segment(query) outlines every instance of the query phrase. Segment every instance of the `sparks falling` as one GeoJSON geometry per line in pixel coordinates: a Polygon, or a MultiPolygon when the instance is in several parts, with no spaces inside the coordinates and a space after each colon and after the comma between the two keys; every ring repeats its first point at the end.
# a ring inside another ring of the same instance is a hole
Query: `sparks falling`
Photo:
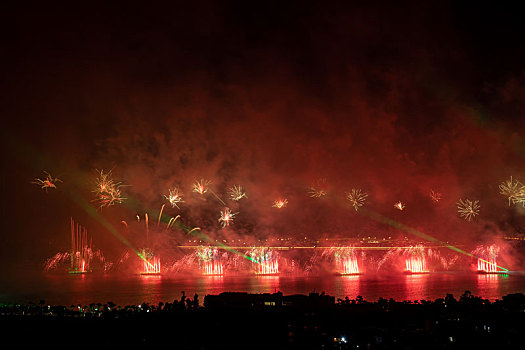
{"type": "Polygon", "coordinates": [[[404,210],[406,205],[402,202],[400,201],[396,203],[395,202],[394,207],[397,209],[401,211],[403,211],[404,210]]]}
{"type": "Polygon", "coordinates": [[[47,191],[49,188],[55,188],[56,190],[56,183],[61,182],[63,182],[61,180],[57,178],[53,178],[48,172],[44,171],[46,175],[45,179],[41,179],[37,178],[31,183],[41,186],[41,189],[43,189],[47,191]]]}
{"type": "Polygon", "coordinates": [[[280,199],[275,201],[274,200],[272,207],[276,208],[281,209],[287,206],[288,202],[288,200],[286,199],[280,199]]]}
{"type": "Polygon", "coordinates": [[[220,223],[223,228],[228,226],[233,222],[233,218],[239,213],[232,213],[230,209],[229,208],[225,208],[225,209],[220,211],[220,215],[219,220],[220,223]]]}
{"type": "Polygon", "coordinates": [[[169,190],[169,195],[164,197],[169,201],[172,206],[172,207],[176,207],[179,209],[178,203],[182,203],[184,202],[183,198],[183,194],[179,187],[176,187],[172,189],[174,190],[169,190]]]}
{"type": "Polygon", "coordinates": [[[208,191],[208,188],[211,183],[211,181],[203,179],[196,181],[193,185],[193,192],[203,195],[208,191]]]}
{"type": "Polygon", "coordinates": [[[367,193],[361,191],[361,189],[352,189],[351,192],[346,194],[346,198],[352,205],[356,211],[360,208],[359,207],[363,206],[365,202],[368,195],[367,193]]]}
{"type": "Polygon", "coordinates": [[[504,182],[499,185],[500,193],[508,198],[508,205],[514,204],[521,203],[525,206],[525,186],[519,180],[514,180],[511,175],[510,179],[504,182]]]}
{"type": "Polygon", "coordinates": [[[468,199],[464,200],[460,199],[457,203],[458,213],[459,213],[461,217],[465,218],[465,220],[470,221],[476,216],[480,213],[479,212],[480,206],[478,205],[479,201],[478,200],[474,201],[474,202],[468,199]]]}
{"type": "Polygon", "coordinates": [[[104,170],[101,170],[96,179],[96,185],[93,191],[97,197],[93,200],[100,204],[100,207],[111,206],[117,203],[121,203],[127,198],[123,198],[121,192],[120,187],[122,186],[121,182],[117,182],[113,181],[111,171],[104,173],[104,170]]]}
{"type": "Polygon", "coordinates": [[[244,190],[241,185],[234,185],[229,189],[229,193],[230,199],[234,201],[238,201],[243,198],[248,198],[245,191],[244,190]]]}

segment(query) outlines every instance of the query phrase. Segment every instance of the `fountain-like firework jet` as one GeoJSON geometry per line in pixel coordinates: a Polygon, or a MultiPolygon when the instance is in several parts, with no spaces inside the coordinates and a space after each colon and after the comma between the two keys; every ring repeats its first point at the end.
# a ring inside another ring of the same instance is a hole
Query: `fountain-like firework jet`
{"type": "Polygon", "coordinates": [[[85,273],[90,271],[90,264],[92,256],[92,240],[90,239],[88,244],[87,229],[75,223],[71,217],[70,225],[71,223],[71,266],[69,272],[72,273],[85,273]]]}
{"type": "Polygon", "coordinates": [[[525,206],[525,187],[519,180],[514,180],[511,175],[510,179],[504,182],[499,185],[500,193],[508,198],[508,205],[512,204],[521,203],[525,206]]]}
{"type": "Polygon", "coordinates": [[[150,251],[146,249],[143,249],[141,255],[145,258],[141,259],[143,260],[143,268],[141,272],[142,275],[147,275],[160,274],[161,272],[161,263],[160,258],[156,256],[150,251]]]}
{"type": "Polygon", "coordinates": [[[477,262],[477,271],[480,273],[491,273],[498,272],[497,264],[495,259],[491,261],[487,261],[482,259],[478,259],[477,262]]]}
{"type": "Polygon", "coordinates": [[[428,273],[429,271],[427,268],[425,256],[421,255],[417,256],[414,255],[405,259],[405,265],[406,269],[404,270],[408,273],[428,273]]]}
{"type": "Polygon", "coordinates": [[[218,220],[223,228],[230,225],[233,221],[233,218],[239,213],[232,213],[230,209],[229,208],[225,208],[225,209],[220,211],[220,216],[218,220]]]}
{"type": "Polygon", "coordinates": [[[195,192],[201,195],[204,195],[208,190],[209,186],[211,183],[211,181],[203,179],[196,181],[193,185],[193,192],[195,192]]]}
{"type": "Polygon", "coordinates": [[[431,199],[434,203],[438,203],[442,198],[442,194],[436,191],[432,190],[431,191],[429,195],[431,199]]]}
{"type": "Polygon", "coordinates": [[[394,204],[394,208],[398,209],[398,210],[402,211],[404,210],[406,206],[403,202],[399,201],[394,204]]]}
{"type": "Polygon", "coordinates": [[[281,209],[287,206],[288,202],[288,200],[286,199],[280,199],[275,201],[274,200],[272,207],[276,208],[281,209]]]}
{"type": "Polygon", "coordinates": [[[172,207],[176,207],[179,209],[178,203],[182,203],[184,202],[183,198],[183,194],[179,187],[174,187],[173,190],[169,190],[169,195],[164,197],[169,201],[172,206],[172,207]]]}
{"type": "Polygon", "coordinates": [[[363,206],[368,196],[368,194],[364,192],[363,193],[361,189],[352,189],[351,192],[346,194],[346,198],[352,205],[357,212],[359,208],[359,207],[363,206]]]}
{"type": "Polygon", "coordinates": [[[477,215],[479,214],[479,212],[480,206],[478,205],[479,201],[478,200],[474,201],[474,202],[468,199],[464,200],[460,199],[457,203],[458,213],[459,213],[461,217],[465,218],[465,220],[470,221],[477,215]]]}
{"type": "Polygon", "coordinates": [[[351,275],[360,274],[360,271],[358,263],[357,258],[353,249],[349,248],[342,248],[336,250],[334,254],[335,258],[335,263],[337,272],[342,275],[351,275]]]}
{"type": "Polygon", "coordinates": [[[253,266],[256,275],[270,275],[279,273],[279,269],[278,256],[274,251],[267,248],[254,248],[250,253],[252,258],[253,266]]]}
{"type": "Polygon", "coordinates": [[[49,188],[55,188],[56,190],[56,183],[61,182],[63,181],[57,178],[53,178],[48,172],[44,171],[45,175],[46,173],[46,179],[41,179],[37,178],[31,183],[41,186],[41,189],[45,189],[46,193],[49,188]]]}
{"type": "Polygon", "coordinates": [[[496,262],[496,259],[499,252],[499,247],[494,244],[487,247],[485,246],[480,246],[473,251],[473,256],[477,257],[477,273],[491,273],[506,272],[509,270],[499,267],[496,262]],[[500,268],[500,270],[497,269],[500,268]]]}
{"type": "Polygon", "coordinates": [[[197,251],[197,255],[201,266],[202,273],[205,275],[223,275],[223,266],[219,252],[217,248],[204,247],[200,247],[197,251]]]}
{"type": "Polygon", "coordinates": [[[238,185],[234,185],[229,189],[229,193],[230,199],[234,201],[238,201],[243,198],[248,198],[242,186],[238,185]]]}
{"type": "Polygon", "coordinates": [[[111,170],[105,174],[103,170],[101,170],[96,180],[96,184],[95,189],[91,192],[95,192],[96,198],[93,200],[100,204],[100,208],[107,206],[111,206],[117,203],[122,203],[126,198],[122,197],[120,188],[123,185],[119,182],[114,182],[111,177],[111,170]]]}

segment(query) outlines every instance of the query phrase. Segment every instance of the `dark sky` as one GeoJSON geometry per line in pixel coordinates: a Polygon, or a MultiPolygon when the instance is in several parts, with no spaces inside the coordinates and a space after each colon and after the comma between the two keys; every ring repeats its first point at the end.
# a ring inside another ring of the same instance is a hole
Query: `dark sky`
{"type": "Polygon", "coordinates": [[[443,240],[490,241],[505,232],[524,232],[523,208],[508,206],[505,197],[499,194],[498,184],[512,176],[525,182],[525,66],[525,24],[518,9],[498,2],[414,1],[393,5],[264,1],[181,2],[166,6],[147,4],[133,6],[124,1],[110,4],[33,2],[1,4],[1,72],[2,160],[2,208],[3,228],[0,237],[2,260],[38,261],[68,247],[68,223],[71,216],[86,226],[102,250],[118,252],[122,245],[71,199],[76,193],[91,202],[95,169],[113,169],[114,178],[130,186],[122,188],[130,202],[101,210],[101,214],[118,228],[120,221],[159,210],[169,189],[178,184],[185,193],[186,201],[180,211],[166,207],[168,215],[181,214],[187,226],[204,226],[211,235],[220,235],[217,217],[222,205],[209,196],[205,202],[190,191],[193,180],[202,178],[210,179],[216,192],[224,197],[229,185],[243,184],[249,199],[227,204],[239,213],[233,228],[226,233],[262,237],[277,234],[317,237],[325,235],[353,236],[366,233],[388,235],[400,233],[353,210],[343,195],[355,187],[368,192],[367,208],[443,240]],[[462,197],[480,201],[481,213],[473,223],[458,217],[455,203],[462,197]],[[44,192],[30,182],[45,170],[63,180],[58,189],[44,192]],[[320,179],[326,179],[328,196],[318,199],[308,198],[307,187],[320,179]],[[280,212],[270,206],[278,197],[288,198],[289,206],[280,212]],[[431,188],[443,193],[443,200],[435,206],[428,197],[431,188]],[[408,205],[404,212],[396,211],[392,205],[400,199],[408,205]]]}

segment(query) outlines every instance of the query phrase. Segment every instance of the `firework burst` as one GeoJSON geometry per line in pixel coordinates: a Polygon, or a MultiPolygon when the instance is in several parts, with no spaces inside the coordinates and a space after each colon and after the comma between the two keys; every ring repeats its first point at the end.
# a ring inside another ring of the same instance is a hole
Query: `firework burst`
{"type": "Polygon", "coordinates": [[[459,213],[461,217],[465,218],[465,220],[470,221],[476,216],[479,214],[479,208],[480,210],[479,202],[478,200],[474,201],[467,199],[464,200],[460,199],[457,203],[458,213],[459,213]]]}
{"type": "Polygon", "coordinates": [[[431,191],[429,195],[431,199],[434,203],[438,203],[442,198],[442,194],[436,191],[432,190],[431,191]]]}
{"type": "Polygon", "coordinates": [[[229,190],[230,199],[234,201],[238,201],[243,198],[248,198],[242,186],[238,185],[233,185],[229,190]]]}
{"type": "Polygon", "coordinates": [[[309,187],[308,191],[308,195],[313,198],[319,198],[327,195],[326,184],[326,179],[318,179],[315,183],[315,184],[309,187]]]}
{"type": "Polygon", "coordinates": [[[230,225],[233,221],[233,218],[239,213],[232,213],[230,209],[229,208],[225,208],[225,209],[220,211],[220,216],[218,220],[223,228],[230,225]]]}
{"type": "Polygon", "coordinates": [[[169,190],[169,195],[167,196],[163,196],[171,203],[172,207],[176,207],[179,209],[178,203],[182,203],[184,202],[183,198],[183,194],[179,187],[175,187],[171,190],[169,190]]]}
{"type": "Polygon", "coordinates": [[[275,201],[274,200],[272,207],[276,208],[281,209],[287,206],[288,202],[288,200],[286,199],[280,199],[275,201]]]}
{"type": "Polygon", "coordinates": [[[525,187],[519,180],[514,180],[511,175],[510,179],[504,182],[499,185],[500,193],[508,198],[509,207],[512,201],[512,204],[521,203],[525,206],[525,187]]]}
{"type": "Polygon", "coordinates": [[[121,182],[117,182],[113,181],[112,176],[111,170],[105,174],[103,170],[101,170],[98,175],[96,179],[96,185],[93,191],[97,197],[93,200],[96,201],[100,204],[100,207],[111,206],[117,203],[122,203],[126,198],[122,197],[120,187],[122,187],[121,182]]]}
{"type": "Polygon", "coordinates": [[[211,183],[211,181],[203,179],[196,181],[193,185],[193,192],[195,192],[201,195],[204,195],[208,190],[208,188],[211,183]]]}
{"type": "Polygon", "coordinates": [[[359,207],[363,206],[368,196],[368,194],[364,192],[363,193],[361,189],[352,189],[351,192],[346,194],[346,198],[352,205],[356,211],[360,208],[359,207]]]}
{"type": "Polygon", "coordinates": [[[398,210],[402,211],[404,210],[406,206],[404,202],[399,201],[394,204],[394,208],[398,209],[398,210]]]}
{"type": "Polygon", "coordinates": [[[46,175],[45,179],[41,179],[37,178],[31,183],[41,186],[41,189],[43,189],[47,191],[49,188],[55,188],[56,190],[56,183],[61,182],[63,182],[61,180],[57,178],[53,178],[48,172],[44,171],[46,175]]]}

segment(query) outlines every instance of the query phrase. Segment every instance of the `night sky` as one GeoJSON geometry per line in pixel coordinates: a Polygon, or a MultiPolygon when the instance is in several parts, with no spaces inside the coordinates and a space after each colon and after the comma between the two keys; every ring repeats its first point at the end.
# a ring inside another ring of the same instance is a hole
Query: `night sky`
{"type": "Polygon", "coordinates": [[[0,5],[2,153],[2,228],[0,236],[0,261],[33,264],[69,247],[69,217],[87,227],[97,246],[109,256],[116,255],[125,247],[72,199],[79,195],[94,207],[92,188],[97,169],[112,170],[115,180],[127,185],[122,190],[127,202],[100,209],[101,215],[121,230],[121,220],[132,221],[136,214],[155,213],[165,203],[167,215],[181,214],[183,222],[191,227],[200,226],[213,237],[352,237],[371,234],[382,236],[409,235],[354,211],[344,193],[359,187],[369,194],[365,208],[443,240],[459,242],[491,242],[505,234],[525,232],[525,209],[509,204],[497,187],[511,176],[525,183],[525,22],[519,9],[499,2],[410,1],[402,5],[291,2],[271,1],[227,1],[133,6],[124,1],[105,4],[69,2],[16,2],[0,5]],[[200,177],[213,181],[212,188],[227,201],[227,187],[241,183],[249,198],[226,204],[239,213],[233,226],[222,231],[217,220],[223,205],[210,196],[203,198],[191,192],[191,184],[200,177]],[[471,223],[458,216],[455,203],[461,198],[480,201],[480,214],[471,223]],[[46,192],[31,182],[46,170],[64,182],[46,192]],[[171,208],[163,196],[177,184],[186,194],[181,209],[171,208]],[[321,198],[309,198],[308,187],[324,179],[328,195],[321,198]],[[274,199],[288,198],[288,207],[280,210],[271,207],[274,199]],[[428,196],[432,189],[442,193],[443,199],[435,205],[428,196]],[[402,213],[392,206],[399,199],[407,204],[402,213]]]}

